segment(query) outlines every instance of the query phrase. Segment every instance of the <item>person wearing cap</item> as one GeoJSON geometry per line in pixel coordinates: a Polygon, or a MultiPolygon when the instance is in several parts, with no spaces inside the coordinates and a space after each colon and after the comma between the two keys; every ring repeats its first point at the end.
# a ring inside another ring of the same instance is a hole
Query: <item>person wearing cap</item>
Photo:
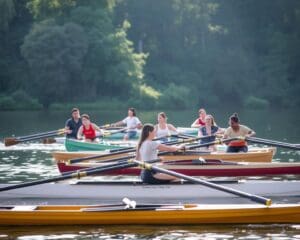
{"type": "Polygon", "coordinates": [[[78,108],[73,108],[71,112],[71,118],[68,119],[65,124],[66,136],[68,138],[72,138],[76,139],[77,137],[77,133],[82,124],[82,121],[80,116],[80,112],[78,108]]]}
{"type": "MultiPolygon", "coordinates": [[[[238,137],[250,137],[256,135],[255,131],[254,131],[248,127],[240,124],[240,121],[237,113],[234,113],[229,119],[229,123],[230,127],[228,127],[225,131],[224,135],[224,139],[238,137]]],[[[234,140],[229,142],[227,148],[227,152],[246,152],[248,151],[247,142],[244,140],[234,140]]]]}

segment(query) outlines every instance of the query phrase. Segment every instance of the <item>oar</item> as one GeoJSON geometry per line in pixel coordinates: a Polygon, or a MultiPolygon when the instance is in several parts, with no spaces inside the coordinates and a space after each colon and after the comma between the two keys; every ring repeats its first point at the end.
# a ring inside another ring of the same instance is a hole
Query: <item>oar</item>
{"type": "MultiPolygon", "coordinates": [[[[136,149],[134,146],[133,148],[122,150],[114,150],[107,154],[95,155],[86,157],[71,159],[67,162],[70,164],[77,163],[88,160],[105,158],[108,157],[112,157],[120,154],[131,153],[136,151],[136,149]]],[[[176,144],[180,144],[192,142],[201,139],[201,137],[197,137],[199,138],[183,139],[179,139],[177,142],[171,141],[170,145],[176,144]]],[[[164,143],[166,144],[170,143],[168,142],[164,143]]]]}
{"type": "Polygon", "coordinates": [[[259,196],[251,194],[244,192],[220,185],[205,181],[205,180],[200,179],[192,177],[173,171],[161,168],[154,165],[136,160],[130,160],[133,162],[137,164],[142,168],[150,170],[153,170],[157,172],[166,174],[182,179],[198,184],[199,184],[218,190],[236,195],[242,197],[247,198],[258,203],[261,203],[270,206],[272,202],[271,199],[269,199],[259,196]]]}
{"type": "Polygon", "coordinates": [[[282,142],[274,141],[266,139],[257,138],[251,137],[245,137],[245,140],[251,142],[255,143],[264,144],[272,146],[280,147],[285,148],[296,150],[300,150],[300,146],[298,146],[294,144],[282,142]]]}
{"type": "Polygon", "coordinates": [[[74,172],[60,176],[58,176],[42,180],[33,181],[14,185],[8,186],[1,188],[0,187],[0,192],[15,189],[31,186],[38,185],[46,183],[54,182],[74,178],[79,178],[87,176],[101,173],[107,171],[121,169],[125,168],[134,167],[138,165],[134,162],[130,162],[126,161],[126,162],[117,163],[99,167],[91,168],[87,168],[89,169],[74,172]]]}
{"type": "MultiPolygon", "coordinates": [[[[94,159],[100,159],[104,157],[110,156],[114,157],[112,156],[118,155],[125,152],[126,153],[137,151],[136,150],[135,148],[134,151],[130,150],[121,151],[119,152],[115,152],[111,154],[96,155],[92,156],[74,159],[69,160],[67,164],[69,165],[70,164],[78,163],[84,161],[94,159]]],[[[236,138],[232,138],[223,140],[217,140],[210,142],[207,143],[190,146],[186,146],[185,148],[186,150],[193,149],[201,147],[210,146],[210,145],[219,144],[227,142],[238,139],[236,138]]],[[[102,163],[106,163],[119,161],[129,159],[135,156],[133,153],[132,155],[108,159],[109,160],[101,160],[102,163]]],[[[158,153],[158,156],[160,156],[172,153],[183,153],[186,151],[184,150],[185,151],[171,152],[167,151],[158,153]]],[[[184,140],[179,141],[181,142],[169,142],[169,145],[172,145],[185,142],[186,143],[190,141],[184,140]]]]}
{"type": "Polygon", "coordinates": [[[123,132],[127,130],[127,126],[126,128],[122,128],[118,130],[108,131],[104,132],[103,137],[109,136],[115,134],[123,132]]]}
{"type": "Polygon", "coordinates": [[[64,134],[65,133],[65,129],[64,128],[62,129],[55,130],[53,131],[40,133],[24,136],[18,137],[14,137],[6,138],[4,139],[5,145],[5,146],[9,146],[24,142],[29,141],[41,139],[55,136],[64,134]]]}

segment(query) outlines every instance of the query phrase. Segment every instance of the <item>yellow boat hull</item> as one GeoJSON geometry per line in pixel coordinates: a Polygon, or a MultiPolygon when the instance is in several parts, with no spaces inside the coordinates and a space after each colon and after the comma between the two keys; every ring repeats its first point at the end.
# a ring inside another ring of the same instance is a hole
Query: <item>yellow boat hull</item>
{"type": "Polygon", "coordinates": [[[73,225],[78,224],[82,225],[97,224],[101,225],[114,224],[165,224],[169,225],[180,224],[226,224],[233,223],[238,224],[293,223],[300,223],[300,204],[279,204],[268,207],[261,205],[245,205],[241,204],[237,205],[197,205],[191,204],[182,206],[170,207],[165,207],[148,210],[139,209],[103,211],[100,206],[99,210],[85,211],[92,206],[42,206],[38,207],[34,210],[22,210],[18,209],[0,210],[0,225],[73,225]]]}

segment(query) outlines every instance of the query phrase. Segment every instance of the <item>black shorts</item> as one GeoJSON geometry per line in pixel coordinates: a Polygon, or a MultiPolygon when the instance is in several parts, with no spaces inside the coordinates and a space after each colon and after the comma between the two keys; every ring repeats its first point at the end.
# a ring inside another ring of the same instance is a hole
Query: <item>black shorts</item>
{"type": "Polygon", "coordinates": [[[152,170],[144,169],[141,171],[141,181],[142,179],[143,183],[152,184],[167,184],[171,182],[171,180],[163,180],[155,178],[153,175],[156,174],[156,171],[152,170]]]}

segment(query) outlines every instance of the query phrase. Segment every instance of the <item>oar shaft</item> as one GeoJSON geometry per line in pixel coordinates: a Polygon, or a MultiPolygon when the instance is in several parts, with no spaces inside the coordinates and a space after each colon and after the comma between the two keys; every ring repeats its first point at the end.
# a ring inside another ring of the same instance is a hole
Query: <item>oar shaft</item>
{"type": "MultiPolygon", "coordinates": [[[[77,163],[88,160],[105,158],[107,157],[111,157],[116,155],[128,153],[135,152],[136,150],[136,148],[134,147],[132,148],[131,148],[123,150],[118,149],[114,150],[110,150],[110,153],[106,154],[97,155],[80,158],[72,159],[69,160],[69,164],[77,163]]],[[[188,139],[181,139],[177,141],[173,141],[163,143],[166,144],[170,145],[186,143],[196,141],[200,139],[202,139],[202,137],[196,137],[198,138],[188,139]]],[[[215,142],[210,144],[216,144],[215,142]]],[[[170,153],[168,152],[167,152],[163,154],[170,153]]],[[[134,156],[130,156],[129,158],[133,157],[134,156]]]]}
{"type": "Polygon", "coordinates": [[[268,206],[271,205],[271,200],[263,197],[251,194],[237,190],[220,185],[209,182],[196,178],[179,173],[165,169],[149,164],[145,163],[135,160],[132,161],[136,163],[140,166],[147,169],[152,169],[158,172],[170,175],[179,178],[186,180],[191,182],[200,184],[214,189],[229,193],[246,198],[247,198],[256,202],[264,204],[268,206]]]}
{"type": "Polygon", "coordinates": [[[16,141],[20,143],[23,142],[35,140],[41,139],[49,137],[52,137],[63,134],[62,132],[54,132],[56,133],[51,133],[38,136],[28,138],[16,139],[16,141]]]}
{"type": "Polygon", "coordinates": [[[122,162],[118,164],[113,164],[100,167],[90,168],[84,171],[85,170],[70,173],[65,175],[54,177],[48,179],[40,180],[14,185],[8,186],[1,188],[0,187],[0,192],[5,191],[21,188],[26,187],[43,184],[53,182],[60,181],[73,178],[79,178],[87,176],[96,174],[107,171],[132,167],[137,166],[137,164],[133,162],[127,163],[129,162],[122,162]]]}
{"type": "Polygon", "coordinates": [[[57,129],[59,130],[55,130],[47,132],[33,134],[24,136],[16,137],[14,138],[19,139],[25,139],[34,137],[39,136],[47,135],[49,134],[53,134],[59,132],[61,132],[65,129],[57,129]]]}
{"type": "Polygon", "coordinates": [[[286,148],[294,150],[300,150],[300,146],[297,146],[289,143],[279,142],[274,142],[263,139],[259,139],[250,137],[246,137],[245,140],[250,142],[262,144],[267,144],[267,145],[279,147],[286,148]]]}

